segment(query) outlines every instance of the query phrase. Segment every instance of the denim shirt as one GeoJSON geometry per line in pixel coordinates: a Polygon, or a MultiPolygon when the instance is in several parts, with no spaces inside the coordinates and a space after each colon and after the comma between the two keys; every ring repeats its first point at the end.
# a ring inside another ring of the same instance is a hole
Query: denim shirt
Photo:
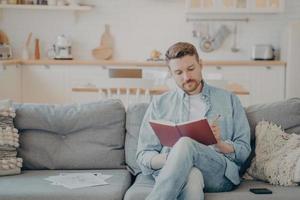
{"type": "MultiPolygon", "coordinates": [[[[203,89],[199,98],[202,98],[206,104],[206,108],[205,117],[210,121],[214,119],[219,113],[221,116],[219,123],[222,140],[232,145],[234,149],[233,153],[224,154],[226,162],[225,176],[234,184],[237,185],[240,183],[239,170],[241,165],[245,162],[251,151],[250,142],[250,127],[244,110],[237,96],[229,92],[222,89],[216,88],[204,83],[203,89]]],[[[170,91],[164,94],[154,97],[145,114],[140,130],[139,138],[136,157],[137,157],[137,162],[140,167],[143,174],[157,176],[160,170],[153,170],[151,167],[151,159],[156,155],[162,153],[168,153],[171,149],[170,147],[162,146],[159,140],[153,131],[149,123],[149,119],[158,120],[162,119],[178,123],[188,121],[189,115],[189,95],[185,93],[182,89],[177,88],[173,91],[170,91]]]]}

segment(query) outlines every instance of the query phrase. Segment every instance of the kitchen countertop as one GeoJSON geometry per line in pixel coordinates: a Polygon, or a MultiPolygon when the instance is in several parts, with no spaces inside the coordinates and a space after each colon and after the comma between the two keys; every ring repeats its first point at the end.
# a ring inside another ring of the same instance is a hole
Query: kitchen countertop
{"type": "MultiPolygon", "coordinates": [[[[135,61],[113,60],[51,60],[47,59],[37,60],[28,60],[14,59],[12,60],[0,60],[0,65],[12,65],[16,64],[25,65],[96,65],[107,66],[111,65],[116,66],[126,66],[147,67],[163,67],[167,65],[161,61],[154,62],[156,61],[135,61]]],[[[211,60],[202,61],[204,66],[225,66],[223,67],[230,66],[235,66],[239,67],[248,66],[286,66],[286,62],[280,61],[264,61],[242,60],[235,60],[221,61],[223,60],[215,61],[211,60]]]]}

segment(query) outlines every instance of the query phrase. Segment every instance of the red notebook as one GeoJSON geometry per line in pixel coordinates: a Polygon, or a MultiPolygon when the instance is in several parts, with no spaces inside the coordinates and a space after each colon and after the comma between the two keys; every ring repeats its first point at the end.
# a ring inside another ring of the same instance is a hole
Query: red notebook
{"type": "Polygon", "coordinates": [[[215,138],[208,122],[207,119],[198,119],[200,120],[195,120],[177,124],[170,122],[166,121],[150,120],[149,123],[159,139],[162,145],[171,147],[178,141],[180,137],[186,136],[191,138],[199,142],[200,143],[207,145],[216,144],[217,142],[215,138]]]}

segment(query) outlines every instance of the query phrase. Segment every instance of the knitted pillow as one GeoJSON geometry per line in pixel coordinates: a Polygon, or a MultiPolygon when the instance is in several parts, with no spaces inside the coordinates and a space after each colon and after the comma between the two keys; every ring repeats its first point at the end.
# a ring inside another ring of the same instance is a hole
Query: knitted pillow
{"type": "Polygon", "coordinates": [[[9,100],[4,100],[0,101],[0,176],[2,175],[6,175],[19,174],[21,170],[22,164],[22,160],[21,158],[17,158],[17,153],[16,148],[19,147],[19,139],[18,130],[14,128],[13,121],[13,119],[16,115],[14,110],[12,107],[12,102],[9,100]]]}
{"type": "Polygon", "coordinates": [[[255,156],[252,161],[250,168],[247,170],[248,174],[254,178],[269,182],[270,183],[276,185],[288,186],[293,185],[297,185],[298,180],[294,180],[298,177],[297,173],[296,166],[300,158],[300,135],[292,134],[288,134],[282,131],[280,127],[272,123],[264,121],[260,121],[256,127],[255,132],[256,139],[255,156]]]}

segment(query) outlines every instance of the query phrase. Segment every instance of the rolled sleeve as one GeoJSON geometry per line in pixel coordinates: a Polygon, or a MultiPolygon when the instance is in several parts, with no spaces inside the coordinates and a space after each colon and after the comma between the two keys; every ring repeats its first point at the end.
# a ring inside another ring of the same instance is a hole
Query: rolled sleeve
{"type": "Polygon", "coordinates": [[[236,158],[236,153],[235,155],[236,149],[236,147],[234,143],[230,140],[225,140],[224,142],[233,146],[234,150],[235,151],[231,153],[227,153],[223,155],[229,159],[229,160],[234,161],[236,158]]]}
{"type": "Polygon", "coordinates": [[[249,155],[251,151],[250,140],[250,128],[246,115],[245,111],[240,102],[238,98],[234,94],[233,99],[233,118],[234,122],[233,129],[234,133],[232,139],[232,140],[227,141],[232,144],[234,149],[234,155],[228,154],[227,156],[233,160],[236,164],[241,165],[245,162],[249,155]]]}
{"type": "Polygon", "coordinates": [[[154,173],[152,172],[156,171],[152,169],[151,165],[151,161],[153,157],[159,154],[158,152],[154,151],[150,151],[146,152],[143,152],[143,155],[139,156],[138,157],[137,162],[138,162],[142,172],[145,175],[149,175],[154,173]]]}

